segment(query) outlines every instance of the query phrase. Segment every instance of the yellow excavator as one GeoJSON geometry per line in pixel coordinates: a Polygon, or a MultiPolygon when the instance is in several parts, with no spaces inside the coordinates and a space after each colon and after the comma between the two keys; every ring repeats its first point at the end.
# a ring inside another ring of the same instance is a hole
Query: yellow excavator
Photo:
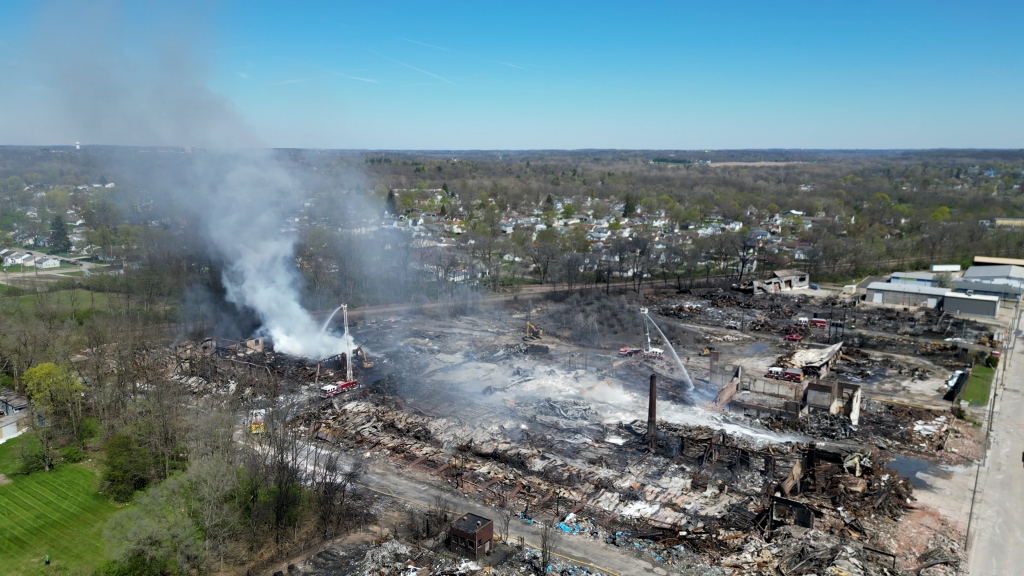
{"type": "Polygon", "coordinates": [[[539,328],[533,324],[528,320],[526,323],[526,339],[540,339],[543,335],[543,330],[539,328]]]}
{"type": "Polygon", "coordinates": [[[714,352],[717,350],[714,346],[706,346],[706,347],[702,349],[699,353],[699,357],[700,356],[704,357],[709,356],[714,352]]]}
{"type": "Polygon", "coordinates": [[[353,357],[358,355],[361,359],[362,363],[362,367],[365,371],[373,368],[375,364],[368,358],[364,350],[360,346],[353,351],[353,357]]]}

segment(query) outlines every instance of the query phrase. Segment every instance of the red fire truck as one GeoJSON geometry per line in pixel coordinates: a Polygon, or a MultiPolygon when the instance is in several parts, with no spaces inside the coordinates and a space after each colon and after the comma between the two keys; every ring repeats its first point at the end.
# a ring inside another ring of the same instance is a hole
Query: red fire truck
{"type": "Polygon", "coordinates": [[[335,383],[321,386],[321,397],[325,399],[356,389],[358,386],[358,381],[346,381],[342,380],[335,383]]]}

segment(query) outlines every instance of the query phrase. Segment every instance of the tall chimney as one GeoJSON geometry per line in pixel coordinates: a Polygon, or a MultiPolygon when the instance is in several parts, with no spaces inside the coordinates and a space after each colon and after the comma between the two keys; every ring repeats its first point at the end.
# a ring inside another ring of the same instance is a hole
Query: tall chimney
{"type": "Polygon", "coordinates": [[[647,430],[647,436],[649,440],[653,441],[656,433],[656,406],[657,384],[657,375],[652,373],[650,377],[650,391],[647,430]]]}

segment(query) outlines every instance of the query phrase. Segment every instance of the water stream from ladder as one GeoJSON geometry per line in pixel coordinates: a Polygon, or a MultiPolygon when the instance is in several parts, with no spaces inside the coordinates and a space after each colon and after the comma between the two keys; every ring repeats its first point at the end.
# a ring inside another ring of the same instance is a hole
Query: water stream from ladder
{"type": "Polygon", "coordinates": [[[342,306],[338,306],[331,314],[324,323],[321,330],[321,333],[326,332],[329,326],[331,321],[338,311],[342,309],[342,306]]]}
{"type": "Polygon", "coordinates": [[[684,382],[687,384],[687,390],[692,390],[694,385],[690,376],[684,365],[680,359],[671,343],[664,333],[649,314],[645,314],[645,316],[657,330],[666,346],[667,346],[671,355],[677,364],[682,373],[684,382]]]}

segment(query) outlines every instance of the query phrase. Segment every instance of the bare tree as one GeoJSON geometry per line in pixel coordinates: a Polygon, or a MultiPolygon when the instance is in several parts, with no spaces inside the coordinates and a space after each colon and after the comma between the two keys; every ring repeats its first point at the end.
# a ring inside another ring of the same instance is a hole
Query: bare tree
{"type": "Polygon", "coordinates": [[[551,554],[552,540],[554,536],[552,526],[549,524],[545,524],[542,529],[540,546],[541,550],[541,561],[540,574],[545,574],[551,560],[551,554]]]}
{"type": "Polygon", "coordinates": [[[507,507],[503,509],[499,519],[500,523],[499,527],[500,529],[500,536],[503,541],[507,542],[508,540],[511,521],[514,516],[514,512],[511,508],[507,507]]]}

